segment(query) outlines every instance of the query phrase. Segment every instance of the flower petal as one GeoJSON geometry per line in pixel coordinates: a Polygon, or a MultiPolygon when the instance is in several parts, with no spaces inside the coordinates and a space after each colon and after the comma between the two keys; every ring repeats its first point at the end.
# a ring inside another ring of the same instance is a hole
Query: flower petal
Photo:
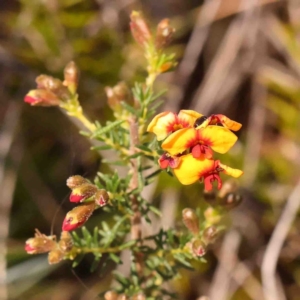
{"type": "Polygon", "coordinates": [[[243,171],[242,171],[238,169],[234,169],[230,167],[223,164],[219,163],[218,166],[224,170],[222,172],[226,174],[235,178],[237,178],[241,176],[242,174],[243,176],[243,171]]]}
{"type": "Polygon", "coordinates": [[[173,127],[172,125],[176,123],[177,118],[176,114],[175,114],[171,112],[164,112],[155,116],[148,126],[147,129],[148,132],[152,132],[157,135],[157,140],[163,140],[168,134],[168,133],[172,132],[173,127]]]}
{"type": "Polygon", "coordinates": [[[193,128],[185,128],[177,131],[172,134],[162,143],[161,147],[172,155],[175,155],[183,152],[190,147],[194,146],[197,142],[197,131],[193,128]]]}
{"type": "Polygon", "coordinates": [[[194,122],[195,124],[196,119],[200,118],[203,115],[195,111],[191,110],[181,110],[178,115],[179,120],[185,122],[187,122],[189,125],[189,127],[194,127],[194,122]]]}
{"type": "Polygon", "coordinates": [[[211,116],[214,117],[218,119],[220,123],[229,129],[233,131],[238,131],[242,126],[243,125],[239,123],[230,119],[224,115],[220,114],[215,115],[211,116]]]}
{"type": "Polygon", "coordinates": [[[198,129],[198,138],[201,143],[205,145],[209,146],[215,151],[222,154],[227,152],[234,145],[237,140],[237,136],[234,134],[228,129],[223,127],[211,125],[207,126],[208,127],[198,129]]]}
{"type": "Polygon", "coordinates": [[[187,155],[181,156],[181,161],[178,168],[173,169],[175,175],[178,179],[183,185],[188,185],[193,183],[200,179],[203,175],[213,170],[214,168],[214,160],[202,159],[204,160],[196,159],[191,155],[193,154],[189,154],[187,155]]]}

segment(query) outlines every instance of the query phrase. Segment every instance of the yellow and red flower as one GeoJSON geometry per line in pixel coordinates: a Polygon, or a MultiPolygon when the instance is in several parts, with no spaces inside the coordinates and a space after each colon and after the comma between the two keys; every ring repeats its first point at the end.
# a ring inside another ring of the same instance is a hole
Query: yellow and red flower
{"type": "Polygon", "coordinates": [[[181,161],[178,167],[173,170],[175,175],[180,182],[184,185],[188,185],[193,183],[199,180],[204,182],[205,190],[209,192],[212,188],[212,183],[217,180],[217,186],[219,190],[222,186],[222,182],[219,173],[222,172],[226,174],[236,178],[240,177],[244,173],[240,170],[231,168],[225,165],[221,164],[219,160],[205,159],[195,159],[192,154],[188,154],[181,157],[181,161]]]}
{"type": "Polygon", "coordinates": [[[222,182],[219,173],[221,172],[234,177],[239,177],[244,173],[240,170],[231,168],[225,165],[221,164],[219,160],[213,160],[213,151],[223,154],[230,150],[237,140],[237,136],[230,131],[236,131],[240,129],[242,125],[220,114],[212,115],[208,117],[191,110],[181,110],[178,115],[171,112],[163,112],[154,117],[147,129],[148,132],[153,132],[159,141],[164,140],[160,146],[165,152],[158,160],[159,164],[162,169],[171,168],[178,179],[182,184],[187,185],[191,184],[199,180],[204,182],[205,190],[209,192],[213,187],[212,183],[216,180],[218,189],[222,188],[222,182]]]}
{"type": "Polygon", "coordinates": [[[212,150],[222,154],[227,152],[235,143],[237,139],[236,135],[232,133],[229,129],[222,127],[210,125],[203,128],[198,129],[192,128],[187,128],[179,130],[170,135],[162,144],[162,149],[168,152],[172,155],[180,154],[189,149],[193,155],[194,158],[206,158],[211,159],[213,155],[212,150]]]}
{"type": "Polygon", "coordinates": [[[189,128],[193,127],[196,120],[202,116],[202,115],[192,110],[181,110],[178,115],[172,112],[164,112],[157,115],[153,119],[148,126],[147,131],[152,132],[157,136],[157,140],[161,141],[167,137],[171,133],[183,128],[189,128]]]}

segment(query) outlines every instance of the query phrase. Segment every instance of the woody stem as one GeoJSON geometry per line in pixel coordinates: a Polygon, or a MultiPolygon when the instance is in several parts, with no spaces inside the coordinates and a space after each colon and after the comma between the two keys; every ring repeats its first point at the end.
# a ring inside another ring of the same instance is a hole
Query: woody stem
{"type": "MultiPolygon", "coordinates": [[[[134,240],[140,240],[142,235],[141,220],[141,214],[139,210],[139,206],[137,197],[134,193],[131,197],[131,204],[133,215],[131,218],[131,238],[134,240]]],[[[129,120],[130,142],[130,154],[133,155],[137,152],[136,147],[139,141],[139,137],[138,130],[139,129],[137,119],[134,115],[129,120]]],[[[138,163],[137,158],[132,158],[130,161],[130,165],[132,176],[129,187],[131,191],[138,188],[138,163]]],[[[142,272],[142,263],[141,259],[137,253],[135,254],[136,268],[138,273],[141,274],[142,272]]]]}

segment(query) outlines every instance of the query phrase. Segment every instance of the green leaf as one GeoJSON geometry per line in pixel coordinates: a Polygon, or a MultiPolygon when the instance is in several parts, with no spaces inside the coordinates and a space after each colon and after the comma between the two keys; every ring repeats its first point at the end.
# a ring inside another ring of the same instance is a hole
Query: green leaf
{"type": "Polygon", "coordinates": [[[119,247],[120,250],[127,249],[125,248],[129,248],[137,243],[136,242],[135,240],[130,240],[132,241],[129,241],[125,243],[120,246],[119,247]]]}
{"type": "Polygon", "coordinates": [[[155,207],[151,205],[150,204],[149,208],[153,213],[160,217],[163,215],[161,213],[160,210],[155,207]]]}
{"type": "Polygon", "coordinates": [[[125,102],[121,102],[121,104],[125,110],[126,110],[132,114],[133,115],[137,115],[135,116],[139,115],[139,110],[136,109],[129,105],[125,102]]]}
{"type": "Polygon", "coordinates": [[[73,262],[72,265],[73,268],[77,267],[79,264],[83,259],[84,258],[84,254],[81,254],[77,256],[76,257],[73,262]]]}
{"type": "Polygon", "coordinates": [[[113,253],[110,253],[109,256],[114,262],[118,264],[122,264],[122,259],[121,261],[120,257],[113,253]]]}
{"type": "Polygon", "coordinates": [[[91,150],[94,150],[103,151],[112,149],[112,147],[107,145],[102,145],[104,146],[95,146],[91,147],[91,150]]]}
{"type": "Polygon", "coordinates": [[[91,137],[94,138],[99,137],[97,138],[101,139],[101,135],[110,131],[114,128],[118,126],[124,122],[123,120],[117,120],[117,121],[110,123],[105,126],[104,126],[98,130],[97,130],[93,133],[91,137]]]}

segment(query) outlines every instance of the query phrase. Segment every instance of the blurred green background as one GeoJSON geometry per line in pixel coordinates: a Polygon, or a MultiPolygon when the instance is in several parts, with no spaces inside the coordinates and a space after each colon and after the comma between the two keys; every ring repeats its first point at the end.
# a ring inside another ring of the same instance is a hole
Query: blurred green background
{"type": "MultiPolygon", "coordinates": [[[[240,181],[244,200],[241,206],[232,211],[228,220],[232,229],[219,240],[207,255],[208,264],[196,266],[197,271],[184,273],[182,278],[167,287],[180,293],[179,299],[196,299],[203,295],[210,295],[211,299],[264,299],[261,275],[261,266],[266,247],[287,200],[300,177],[300,3],[296,0],[283,1],[277,0],[164,0],[160,1],[142,0],[1,0],[0,7],[0,181],[1,186],[0,223],[1,242],[0,247],[0,299],[94,299],[98,293],[108,288],[111,278],[109,274],[89,273],[89,256],[73,271],[69,262],[49,267],[45,256],[28,256],[23,249],[25,240],[33,235],[35,227],[45,234],[59,234],[65,213],[73,206],[66,201],[69,191],[64,182],[70,175],[79,174],[92,179],[102,164],[98,153],[91,151],[89,142],[79,134],[77,125],[56,108],[31,107],[23,103],[24,94],[35,87],[35,77],[42,73],[61,78],[64,66],[73,59],[82,71],[78,90],[81,103],[89,119],[103,121],[110,118],[112,114],[107,106],[104,87],[122,80],[129,84],[143,79],[145,62],[141,50],[134,42],[129,31],[129,16],[132,9],[143,11],[153,28],[161,18],[171,18],[171,23],[177,30],[169,51],[176,52],[179,62],[177,69],[158,78],[156,89],[168,88],[162,109],[176,112],[182,109],[193,109],[205,114],[222,113],[243,124],[238,143],[222,161],[245,172],[240,181]]],[[[202,187],[198,184],[184,188],[175,180],[163,175],[146,193],[146,197],[164,212],[161,224],[164,228],[178,225],[183,207],[203,206],[202,187]]],[[[290,228],[280,253],[277,269],[278,286],[282,292],[278,299],[300,300],[300,219],[298,214],[290,228]]],[[[97,213],[92,219],[89,226],[93,227],[103,216],[97,213]]]]}

